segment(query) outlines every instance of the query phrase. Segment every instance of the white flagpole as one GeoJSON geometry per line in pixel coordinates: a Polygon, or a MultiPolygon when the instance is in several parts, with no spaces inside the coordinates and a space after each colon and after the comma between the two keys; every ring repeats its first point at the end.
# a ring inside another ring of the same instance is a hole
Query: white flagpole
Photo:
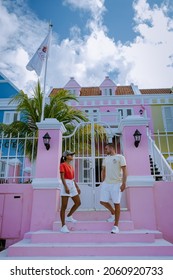
{"type": "Polygon", "coordinates": [[[46,57],[45,65],[44,80],[43,94],[42,107],[41,122],[44,120],[44,115],[45,99],[46,87],[47,71],[47,65],[49,52],[50,44],[51,37],[52,27],[54,25],[50,24],[49,25],[49,31],[50,33],[48,45],[48,51],[46,57]]]}

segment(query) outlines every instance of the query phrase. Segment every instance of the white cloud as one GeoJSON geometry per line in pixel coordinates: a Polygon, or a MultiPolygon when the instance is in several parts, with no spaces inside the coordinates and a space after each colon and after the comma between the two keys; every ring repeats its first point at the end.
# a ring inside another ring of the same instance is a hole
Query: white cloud
{"type": "Polygon", "coordinates": [[[30,56],[35,52],[37,47],[44,38],[46,34],[45,30],[49,27],[43,22],[39,20],[32,13],[25,5],[25,1],[19,0],[12,2],[9,0],[4,1],[0,0],[0,39],[0,71],[4,74],[20,89],[25,89],[27,92],[32,87],[33,89],[33,82],[37,80],[37,76],[34,72],[30,72],[26,70],[26,65],[28,61],[30,56]]]}
{"type": "Polygon", "coordinates": [[[128,74],[126,78],[126,83],[132,81],[136,83],[141,87],[171,87],[173,84],[173,68],[169,66],[172,64],[171,57],[173,54],[173,30],[170,28],[173,22],[166,14],[167,6],[163,5],[160,8],[156,5],[151,9],[146,0],[140,0],[135,2],[134,6],[135,12],[135,17],[136,23],[135,30],[138,31],[138,35],[135,40],[128,46],[123,46],[122,48],[124,55],[125,60],[129,62],[133,63],[133,66],[128,74]]]}
{"type": "Polygon", "coordinates": [[[91,12],[92,17],[96,19],[101,19],[103,14],[105,11],[106,10],[104,5],[105,1],[106,0],[79,0],[63,0],[63,3],[66,5],[70,5],[72,8],[79,9],[91,12]]]}
{"type": "MultiPolygon", "coordinates": [[[[112,77],[117,84],[127,85],[133,82],[141,88],[164,87],[171,87],[173,84],[173,69],[172,65],[173,61],[173,21],[167,14],[167,6],[163,4],[159,8],[156,4],[152,9],[145,0],[134,1],[134,17],[136,36],[133,42],[128,42],[124,45],[120,42],[116,42],[107,36],[106,27],[103,22],[105,9],[104,0],[64,0],[65,4],[77,9],[90,12],[90,17],[88,21],[88,25],[89,35],[82,37],[79,26],[74,26],[71,30],[71,36],[57,43],[55,36],[53,36],[52,41],[48,64],[47,85],[55,87],[63,87],[71,76],[74,76],[79,83],[83,86],[100,85],[106,75],[110,73],[114,73],[112,77]]],[[[40,20],[22,4],[25,0],[15,1],[19,4],[14,8],[8,4],[12,1],[4,1],[0,0],[0,22],[1,26],[0,33],[0,50],[1,54],[0,69],[18,87],[28,91],[31,85],[33,86],[33,81],[37,81],[37,76],[32,72],[27,71],[25,67],[28,61],[45,37],[48,27],[46,23],[40,20]]]]}

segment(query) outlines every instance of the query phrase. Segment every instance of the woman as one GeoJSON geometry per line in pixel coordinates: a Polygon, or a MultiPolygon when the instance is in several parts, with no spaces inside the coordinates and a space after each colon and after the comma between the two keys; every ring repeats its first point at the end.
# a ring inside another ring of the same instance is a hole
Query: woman
{"type": "Polygon", "coordinates": [[[61,160],[60,169],[60,174],[62,183],[61,192],[61,205],[60,216],[62,225],[61,232],[66,233],[70,232],[65,223],[65,221],[70,222],[75,222],[77,221],[73,219],[72,215],[77,209],[81,204],[79,194],[80,194],[80,190],[74,179],[74,169],[72,165],[70,164],[73,159],[73,156],[75,153],[68,150],[63,153],[61,160]],[[68,202],[69,197],[71,197],[74,203],[74,204],[67,215],[65,219],[65,214],[68,202]]]}

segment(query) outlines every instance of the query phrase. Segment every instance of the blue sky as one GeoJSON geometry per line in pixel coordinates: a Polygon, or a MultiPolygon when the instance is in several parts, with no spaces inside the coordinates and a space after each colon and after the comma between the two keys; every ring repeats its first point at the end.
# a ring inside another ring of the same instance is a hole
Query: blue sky
{"type": "Polygon", "coordinates": [[[131,82],[139,86],[139,88],[146,88],[173,87],[173,0],[73,0],[0,0],[0,22],[1,26],[0,33],[0,71],[4,74],[19,88],[29,92],[38,78],[35,73],[26,70],[26,65],[45,37],[48,30],[48,23],[51,19],[53,26],[53,33],[51,47],[49,55],[47,77],[47,90],[51,87],[63,87],[72,75],[81,86],[99,86],[103,80],[105,76],[109,75],[117,85],[129,85],[131,82]]]}
{"type": "MultiPolygon", "coordinates": [[[[69,36],[70,30],[74,25],[78,25],[81,29],[84,36],[88,31],[86,25],[87,21],[90,16],[89,11],[84,10],[80,10],[71,5],[70,8],[67,0],[67,2],[59,0],[35,0],[28,0],[28,6],[37,14],[39,18],[49,21],[51,19],[55,30],[59,36],[60,40],[64,39],[69,36]]],[[[120,40],[124,43],[130,40],[133,40],[135,36],[135,32],[133,31],[134,21],[133,23],[134,11],[132,5],[133,0],[105,0],[104,2],[105,10],[103,14],[103,23],[108,28],[107,32],[108,36],[115,38],[115,40],[120,40]]],[[[148,3],[150,3],[151,7],[156,4],[159,5],[164,2],[161,0],[149,0],[148,3]]],[[[90,1],[84,0],[88,3],[90,1]]]]}

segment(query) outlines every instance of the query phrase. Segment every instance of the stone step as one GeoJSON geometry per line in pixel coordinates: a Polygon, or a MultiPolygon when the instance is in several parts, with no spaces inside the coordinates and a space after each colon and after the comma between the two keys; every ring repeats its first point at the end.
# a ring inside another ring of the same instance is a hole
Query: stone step
{"type": "Polygon", "coordinates": [[[45,257],[43,256],[50,257],[67,257],[76,256],[80,258],[82,256],[89,256],[87,257],[96,256],[115,256],[113,257],[120,256],[173,256],[173,244],[170,243],[162,239],[158,239],[151,243],[151,242],[146,243],[142,242],[135,242],[137,243],[131,242],[117,242],[97,243],[99,242],[93,243],[61,243],[63,242],[57,243],[31,243],[31,239],[23,239],[23,240],[9,247],[7,253],[9,257],[13,256],[14,257],[38,257],[36,256],[45,257]]]}
{"type": "MultiPolygon", "coordinates": [[[[113,222],[97,221],[82,221],[78,220],[76,223],[68,222],[65,223],[70,231],[81,230],[85,231],[94,230],[104,230],[111,231],[111,230],[113,226],[113,222]]],[[[132,221],[124,221],[120,220],[119,225],[119,229],[122,230],[132,230],[134,229],[134,225],[132,221]]],[[[59,221],[55,221],[53,224],[53,230],[58,231],[60,230],[61,226],[61,222],[59,221]]]]}
{"type": "MultiPolygon", "coordinates": [[[[81,221],[106,221],[110,216],[110,212],[108,211],[104,211],[100,210],[96,211],[90,210],[92,211],[77,211],[73,214],[73,218],[78,220],[81,221]]],[[[121,209],[120,218],[120,220],[131,220],[131,216],[130,211],[129,211],[125,209],[121,209]]],[[[60,215],[58,211],[56,216],[57,218],[57,220],[59,220],[60,215]]]]}
{"type": "Polygon", "coordinates": [[[127,242],[154,242],[156,237],[156,235],[161,238],[161,234],[157,231],[138,230],[132,231],[125,231],[121,232],[118,234],[113,234],[112,235],[110,231],[73,231],[69,233],[64,233],[52,231],[46,231],[38,231],[30,234],[31,243],[85,243],[105,243],[110,242],[108,243],[127,242]]]}

